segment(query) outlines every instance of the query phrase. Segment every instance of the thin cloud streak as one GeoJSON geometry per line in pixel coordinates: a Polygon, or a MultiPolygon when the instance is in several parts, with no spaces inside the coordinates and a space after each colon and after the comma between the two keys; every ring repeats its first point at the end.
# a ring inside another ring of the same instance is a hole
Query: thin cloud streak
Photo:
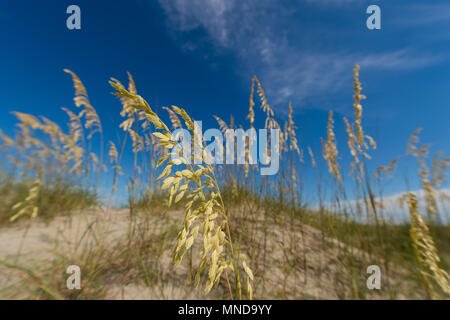
{"type": "MultiPolygon", "coordinates": [[[[275,106],[285,104],[291,101],[298,107],[305,107],[307,101],[340,90],[348,81],[355,63],[368,70],[408,70],[426,67],[441,62],[446,57],[416,53],[413,48],[407,48],[373,53],[357,52],[331,52],[324,49],[302,48],[290,43],[286,35],[285,22],[292,18],[295,10],[280,6],[277,2],[264,0],[249,0],[244,2],[235,0],[178,0],[170,1],[158,0],[167,15],[167,25],[176,35],[203,29],[208,39],[198,39],[198,42],[206,41],[214,48],[220,51],[222,49],[232,53],[238,57],[242,67],[243,77],[255,72],[265,85],[269,98],[275,106]]],[[[190,52],[195,52],[196,47],[204,47],[201,43],[194,44],[191,39],[189,43],[183,43],[179,46],[190,52]]],[[[319,1],[323,3],[346,3],[352,1],[319,1]]]]}
{"type": "MultiPolygon", "coordinates": [[[[409,210],[406,203],[400,203],[399,200],[406,192],[384,196],[381,200],[377,196],[374,200],[383,206],[379,213],[390,223],[401,224],[410,222],[410,217],[409,210]],[[385,213],[389,213],[389,216],[385,216],[385,213]]],[[[364,208],[366,205],[363,200],[349,200],[338,204],[334,202],[330,202],[324,203],[324,207],[330,209],[335,209],[339,207],[346,208],[354,214],[353,218],[362,220],[362,216],[358,218],[358,207],[364,208]]],[[[424,217],[426,214],[426,192],[422,189],[411,192],[417,196],[419,213],[424,217]]],[[[440,220],[445,224],[449,223],[449,204],[442,201],[437,202],[439,216],[440,220]]],[[[450,197],[450,189],[446,188],[437,191],[441,194],[450,197]]],[[[317,203],[314,208],[320,208],[317,203]]],[[[364,223],[368,221],[360,221],[364,223]]]]}
{"type": "Polygon", "coordinates": [[[403,8],[403,13],[395,22],[397,25],[407,27],[416,27],[421,28],[428,24],[433,26],[439,23],[445,23],[450,24],[450,4],[445,3],[440,3],[438,4],[411,4],[403,8]]]}

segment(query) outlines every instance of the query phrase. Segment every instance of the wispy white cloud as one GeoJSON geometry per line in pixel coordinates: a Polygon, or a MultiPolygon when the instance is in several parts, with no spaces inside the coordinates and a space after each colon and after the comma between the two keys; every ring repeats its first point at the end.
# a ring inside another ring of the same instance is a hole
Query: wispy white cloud
{"type": "MultiPolygon", "coordinates": [[[[291,100],[301,104],[309,98],[339,91],[351,81],[351,71],[355,64],[359,64],[365,70],[375,69],[380,70],[393,70],[421,68],[441,61],[444,57],[438,56],[415,56],[410,49],[404,49],[391,52],[383,52],[370,54],[356,53],[307,53],[293,49],[285,48],[282,53],[276,55],[277,59],[262,67],[263,77],[276,104],[291,100]]],[[[327,109],[331,106],[323,106],[327,109]]]]}
{"type": "Polygon", "coordinates": [[[396,19],[396,24],[405,26],[410,27],[414,26],[418,27],[422,27],[425,25],[435,25],[442,22],[446,23],[450,23],[450,3],[437,3],[419,4],[410,4],[402,9],[403,14],[396,19]]]}
{"type": "Polygon", "coordinates": [[[317,5],[344,5],[353,4],[358,2],[360,3],[365,0],[306,0],[306,2],[317,5]]]}
{"type": "Polygon", "coordinates": [[[169,23],[170,27],[178,31],[190,31],[200,27],[202,27],[207,31],[211,38],[221,44],[227,44],[230,28],[228,25],[229,19],[226,15],[236,5],[234,0],[225,1],[219,0],[211,0],[207,1],[203,0],[176,0],[170,1],[160,0],[159,2],[166,12],[169,19],[169,23]]]}
{"type": "MultiPolygon", "coordinates": [[[[366,69],[392,70],[422,68],[439,62],[444,57],[433,55],[418,55],[412,47],[372,53],[358,52],[327,51],[323,47],[307,48],[289,40],[287,34],[296,9],[282,6],[278,1],[260,0],[175,0],[171,1],[159,0],[167,16],[167,24],[176,35],[201,30],[206,34],[206,41],[219,50],[223,49],[236,55],[243,67],[239,68],[247,73],[256,73],[263,82],[273,104],[285,104],[290,100],[297,106],[304,106],[309,99],[340,90],[345,83],[350,83],[352,66],[359,64],[366,69]]],[[[198,45],[190,40],[181,45],[186,51],[193,52],[198,45]]],[[[320,3],[331,3],[340,4],[353,2],[353,0],[321,0],[320,3]]],[[[308,37],[299,32],[299,36],[308,37]]]]}
{"type": "MultiPolygon", "coordinates": [[[[378,213],[383,215],[384,219],[391,223],[403,223],[409,221],[409,210],[406,203],[400,203],[399,200],[406,192],[394,194],[385,196],[381,199],[377,197],[375,201],[382,205],[383,209],[378,213]]],[[[360,219],[363,223],[365,218],[359,216],[357,207],[364,208],[366,204],[361,200],[350,200],[339,203],[339,207],[344,208],[352,214],[354,219],[360,219]]],[[[449,203],[438,194],[437,199],[438,212],[440,220],[444,223],[450,223],[449,209],[449,203]]],[[[426,195],[425,190],[421,189],[411,192],[415,194],[418,201],[418,208],[419,212],[422,216],[426,216],[426,201],[425,199],[426,195]]],[[[330,210],[337,210],[338,205],[334,202],[328,202],[323,205],[330,210]]],[[[450,197],[450,189],[442,189],[438,192],[446,197],[450,197]]]]}
{"type": "Polygon", "coordinates": [[[450,34],[448,31],[450,27],[450,4],[442,2],[441,3],[411,4],[398,9],[399,13],[395,15],[397,17],[392,23],[392,28],[394,28],[400,32],[410,33],[415,42],[427,45],[431,43],[447,43],[450,38],[450,34]]]}

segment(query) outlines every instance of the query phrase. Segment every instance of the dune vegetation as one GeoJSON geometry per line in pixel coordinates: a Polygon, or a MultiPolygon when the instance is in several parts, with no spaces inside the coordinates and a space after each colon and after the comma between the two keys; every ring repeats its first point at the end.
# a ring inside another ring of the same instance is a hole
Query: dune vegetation
{"type": "Polygon", "coordinates": [[[75,90],[74,109],[62,109],[68,116],[67,130],[44,116],[13,112],[18,122],[14,134],[0,133],[0,298],[11,299],[275,299],[442,299],[450,296],[450,227],[443,211],[450,202],[449,194],[442,191],[450,159],[437,154],[429,159],[428,145],[419,145],[419,129],[412,134],[402,158],[417,166],[417,176],[422,186],[420,194],[408,189],[397,200],[409,213],[409,222],[392,223],[393,212],[384,204],[383,183],[395,175],[398,158],[374,170],[370,169],[371,154],[377,148],[376,141],[365,132],[363,125],[363,96],[358,65],[354,70],[354,116],[338,120],[331,110],[322,140],[322,150],[315,150],[302,144],[291,106],[283,124],[269,104],[261,82],[255,76],[251,83],[247,124],[242,125],[214,116],[221,130],[255,127],[255,117],[264,117],[265,129],[280,129],[280,170],[276,176],[260,176],[258,164],[199,164],[171,158],[171,154],[180,153],[172,133],[177,128],[187,128],[197,148],[204,149],[204,142],[198,142],[189,110],[174,106],[159,108],[152,106],[140,95],[130,73],[126,86],[113,77],[110,83],[118,99],[117,112],[123,118],[117,139],[104,136],[101,119],[90,101],[86,88],[75,73],[65,70],[72,78],[75,90]],[[66,268],[72,264],[81,267],[82,289],[72,291],[66,287],[66,268]],[[367,266],[376,265],[381,269],[381,290],[367,289],[367,266]],[[348,140],[338,144],[334,130],[334,121],[344,121],[348,140]],[[350,168],[344,168],[340,160],[343,153],[349,153],[352,158],[350,168]],[[313,180],[305,179],[304,166],[305,161],[311,162],[313,180]],[[316,191],[313,201],[306,201],[305,184],[316,191]],[[125,192],[128,202],[121,207],[115,199],[125,192]],[[131,166],[123,166],[124,154],[132,156],[131,166]],[[127,191],[118,181],[125,176],[128,180],[127,191]]]}

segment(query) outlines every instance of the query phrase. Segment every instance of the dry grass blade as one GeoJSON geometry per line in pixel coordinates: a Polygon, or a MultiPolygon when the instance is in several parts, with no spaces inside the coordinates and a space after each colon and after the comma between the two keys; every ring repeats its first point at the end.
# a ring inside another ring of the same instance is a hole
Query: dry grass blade
{"type": "MultiPolygon", "coordinates": [[[[168,149],[169,153],[158,160],[158,166],[166,164],[158,179],[164,179],[162,189],[168,191],[169,199],[169,206],[180,201],[185,197],[188,201],[185,206],[186,213],[182,230],[178,233],[177,242],[173,252],[173,258],[176,265],[180,264],[186,251],[191,249],[201,230],[203,235],[203,248],[200,254],[201,259],[196,271],[195,284],[199,285],[201,276],[208,266],[207,279],[205,286],[205,292],[209,292],[220,281],[222,273],[230,269],[234,271],[237,285],[236,292],[241,298],[241,285],[238,267],[238,257],[232,244],[228,221],[223,201],[213,167],[200,165],[192,166],[191,159],[187,159],[182,155],[182,151],[175,148],[178,144],[167,127],[157,114],[153,112],[144,99],[128,91],[116,80],[110,83],[119,91],[115,95],[135,101],[134,107],[145,112],[149,121],[159,130],[152,134],[159,140],[158,144],[168,149]],[[185,166],[183,170],[179,168],[180,165],[185,166]]],[[[194,135],[194,125],[192,120],[184,109],[172,105],[172,110],[183,119],[188,130],[194,135]]],[[[250,270],[245,263],[244,268],[249,278],[253,276],[250,270]]]]}
{"type": "Polygon", "coordinates": [[[416,257],[419,264],[425,287],[429,295],[433,298],[437,298],[437,294],[431,281],[434,280],[439,286],[445,294],[450,295],[450,278],[447,272],[440,268],[440,258],[437,249],[427,226],[421,217],[418,211],[418,202],[415,194],[411,193],[408,193],[398,200],[403,203],[406,199],[410,214],[411,229],[410,233],[416,257]]]}

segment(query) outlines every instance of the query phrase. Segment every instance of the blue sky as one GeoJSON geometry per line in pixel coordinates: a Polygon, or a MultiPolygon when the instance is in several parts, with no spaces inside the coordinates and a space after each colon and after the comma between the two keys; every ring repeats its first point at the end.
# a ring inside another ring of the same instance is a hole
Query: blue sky
{"type": "MultiPolygon", "coordinates": [[[[62,124],[68,119],[60,107],[73,107],[73,90],[70,77],[61,70],[68,68],[78,74],[87,88],[92,103],[100,114],[107,138],[115,140],[121,107],[108,83],[110,76],[126,81],[126,70],[133,74],[140,92],[153,106],[176,105],[186,108],[194,118],[204,122],[204,127],[215,127],[214,114],[226,120],[232,113],[237,121],[245,125],[252,76],[257,74],[265,88],[269,101],[282,123],[287,118],[288,102],[292,101],[302,147],[311,146],[318,157],[320,150],[320,137],[326,134],[327,111],[335,110],[336,129],[344,167],[348,165],[343,116],[352,117],[352,68],[360,63],[363,92],[369,98],[363,102],[365,131],[377,140],[380,149],[374,153],[374,166],[385,164],[395,157],[404,153],[410,132],[422,126],[421,141],[432,143],[432,150],[444,149],[450,152],[449,131],[450,107],[450,5],[449,1],[315,0],[294,1],[290,0],[186,0],[44,1],[3,0],[0,4],[0,35],[3,43],[0,52],[0,87],[2,114],[0,128],[10,134],[14,127],[13,110],[46,116],[62,124]],[[66,7],[72,4],[80,5],[82,15],[82,30],[66,29],[66,7]],[[366,9],[371,3],[381,6],[382,30],[366,29],[366,9]]],[[[390,192],[402,190],[401,184],[392,184],[390,192]]]]}

